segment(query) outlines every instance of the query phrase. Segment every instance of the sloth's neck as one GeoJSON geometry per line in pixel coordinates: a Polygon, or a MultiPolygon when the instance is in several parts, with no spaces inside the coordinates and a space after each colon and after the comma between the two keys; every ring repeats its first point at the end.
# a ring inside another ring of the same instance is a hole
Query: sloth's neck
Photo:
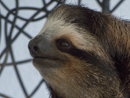
{"type": "Polygon", "coordinates": [[[121,20],[117,20],[113,18],[114,19],[109,22],[110,23],[112,24],[108,24],[107,28],[108,28],[106,32],[106,33],[102,39],[103,39],[105,40],[101,40],[101,41],[106,49],[109,53],[111,57],[114,62],[117,69],[117,71],[121,73],[119,76],[120,77],[122,81],[122,85],[125,87],[129,94],[130,90],[130,88],[126,88],[129,87],[130,87],[130,22],[123,21],[121,20]]]}
{"type": "Polygon", "coordinates": [[[110,46],[109,46],[112,50],[112,48],[116,50],[113,50],[113,51],[118,53],[119,56],[129,57],[130,55],[130,23],[127,23],[123,21],[122,23],[122,20],[115,20],[117,21],[113,21],[112,25],[109,25],[108,27],[110,30],[107,35],[108,35],[111,41],[110,42],[108,38],[108,41],[110,46]],[[111,47],[112,46],[114,47],[111,47]]]}
{"type": "Polygon", "coordinates": [[[101,27],[96,30],[94,30],[98,32],[95,32],[96,36],[100,39],[99,40],[103,46],[104,48],[110,55],[113,59],[116,58],[121,61],[125,60],[123,59],[127,60],[125,59],[129,60],[130,58],[130,22],[122,21],[124,20],[118,20],[114,18],[116,17],[111,16],[110,19],[109,19],[106,21],[104,20],[104,24],[106,25],[102,25],[98,26],[101,27]],[[105,23],[105,22],[109,21],[107,22],[109,23],[105,23]],[[100,29],[101,28],[101,31],[100,29]]]}

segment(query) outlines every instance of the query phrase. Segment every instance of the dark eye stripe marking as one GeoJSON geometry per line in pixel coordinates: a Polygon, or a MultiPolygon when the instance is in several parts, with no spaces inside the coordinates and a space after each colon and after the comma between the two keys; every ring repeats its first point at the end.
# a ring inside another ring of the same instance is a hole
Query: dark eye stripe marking
{"type": "Polygon", "coordinates": [[[81,60],[83,60],[87,63],[91,64],[96,67],[103,69],[103,70],[108,72],[114,74],[114,70],[112,68],[108,67],[110,63],[106,62],[104,61],[106,60],[104,60],[95,53],[90,51],[91,52],[87,52],[83,50],[77,48],[72,44],[70,40],[65,39],[61,39],[56,41],[58,44],[57,43],[57,48],[61,51],[69,54],[81,60]],[[67,47],[63,48],[65,47],[60,47],[59,44],[60,41],[65,41],[69,43],[69,47],[65,48],[67,47]]]}
{"type": "Polygon", "coordinates": [[[85,60],[85,61],[94,65],[98,64],[99,62],[100,64],[101,59],[98,59],[100,58],[93,53],[91,52],[86,52],[86,51],[75,48],[73,48],[69,50],[71,51],[67,52],[77,58],[82,59],[80,60],[85,60]]]}
{"type": "Polygon", "coordinates": [[[108,67],[110,63],[105,62],[104,60],[95,54],[91,52],[86,52],[86,51],[75,48],[71,48],[70,51],[68,51],[69,54],[75,57],[85,61],[88,63],[89,63],[96,67],[100,68],[104,70],[104,72],[107,72],[113,74],[113,75],[116,74],[114,70],[112,68],[108,67]]]}

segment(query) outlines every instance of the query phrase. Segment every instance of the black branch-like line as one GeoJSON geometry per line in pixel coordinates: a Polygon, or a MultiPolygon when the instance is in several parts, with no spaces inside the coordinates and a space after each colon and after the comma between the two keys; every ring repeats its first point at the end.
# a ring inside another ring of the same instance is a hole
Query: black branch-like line
{"type": "MultiPolygon", "coordinates": [[[[1,42],[1,36],[2,28],[1,17],[0,18],[0,44],[1,42]]],[[[1,15],[1,3],[0,5],[0,17],[1,15]]],[[[1,1],[2,0],[0,0],[0,1],[1,1]]]]}
{"type": "Polygon", "coordinates": [[[24,93],[27,98],[28,96],[28,95],[22,80],[20,75],[16,64],[15,65],[15,61],[12,49],[11,48],[10,46],[10,50],[11,58],[14,64],[14,67],[16,74],[21,86],[24,93]]]}
{"type": "Polygon", "coordinates": [[[111,13],[115,11],[125,0],[120,0],[110,12],[111,13]]]}
{"type": "MultiPolygon", "coordinates": [[[[22,31],[28,24],[32,19],[42,11],[42,9],[41,9],[37,11],[31,18],[26,21],[26,22],[19,31],[15,36],[12,40],[11,38],[11,42],[15,41],[17,39],[15,38],[19,38],[18,37],[22,31]]],[[[44,7],[43,6],[43,8],[44,8],[44,7]]]]}
{"type": "MultiPolygon", "coordinates": [[[[113,13],[125,0],[121,0],[112,8],[113,9],[108,12],[113,13]]],[[[96,0],[100,7],[103,9],[103,4],[100,0],[96,0]]],[[[109,0],[109,2],[110,2],[110,1],[109,0]]]]}
{"type": "MultiPolygon", "coordinates": [[[[30,39],[33,37],[31,36],[26,32],[20,28],[20,27],[15,24],[14,27],[18,29],[19,30],[21,30],[21,34],[22,33],[30,39]]],[[[2,14],[1,17],[2,18],[5,20],[6,19],[7,22],[11,24],[14,23],[8,19],[5,18],[7,17],[4,17],[2,14]]],[[[11,44],[12,44],[12,43],[11,42],[11,44]]]]}
{"type": "Polygon", "coordinates": [[[8,7],[0,0],[0,4],[4,6],[4,8],[8,11],[10,11],[8,7]]]}
{"type": "Polygon", "coordinates": [[[31,98],[36,92],[36,90],[37,92],[39,88],[44,81],[44,79],[42,79],[37,86],[30,95],[29,98],[31,98]]]}
{"type": "Polygon", "coordinates": [[[80,5],[82,1],[83,0],[78,0],[78,5],[80,5]]]}
{"type": "MultiPolygon", "coordinates": [[[[7,41],[6,39],[6,43],[8,47],[11,57],[12,61],[14,64],[14,68],[18,79],[24,93],[27,98],[28,96],[28,95],[22,80],[17,67],[15,63],[15,60],[12,49],[10,42],[13,29],[14,26],[11,27],[11,31],[8,37],[7,33],[7,29],[5,29],[5,34],[7,41]]],[[[15,16],[13,20],[13,24],[11,25],[14,25],[16,20],[16,17],[18,13],[18,7],[19,5],[18,0],[16,0],[15,6],[16,6],[15,16]]],[[[7,21],[5,21],[5,28],[9,28],[7,26],[7,21]]],[[[7,20],[9,15],[9,13],[7,16],[7,20]]]]}
{"type": "Polygon", "coordinates": [[[7,46],[1,53],[0,58],[1,59],[4,54],[7,50],[7,46]]]}
{"type": "MultiPolygon", "coordinates": [[[[38,10],[36,11],[40,10],[40,8],[32,7],[19,7],[18,10],[38,10]]],[[[2,2],[0,2],[7,11],[11,14],[16,15],[12,12],[15,12],[16,8],[15,8],[11,10],[9,10],[7,6],[2,2]]],[[[46,17],[48,16],[45,15],[43,16],[42,16],[36,19],[32,19],[32,21],[37,21],[46,17]]],[[[27,21],[28,19],[18,16],[15,17],[18,18],[22,20],[27,21]]],[[[44,10],[43,9],[43,11],[44,11],[44,10]]],[[[45,11],[46,11],[46,10],[45,9],[45,11]]]]}
{"type": "MultiPolygon", "coordinates": [[[[16,20],[18,15],[18,7],[19,5],[17,0],[16,1],[16,10],[14,14],[15,14],[14,17],[13,22],[11,26],[11,31],[10,29],[9,36],[7,38],[11,39],[12,34],[14,29],[14,25],[16,24],[16,20]]],[[[8,18],[7,17],[7,19],[8,19],[8,18]]],[[[6,27],[6,29],[7,29],[7,28],[6,27]]]]}
{"type": "Polygon", "coordinates": [[[1,66],[0,73],[0,76],[5,66],[4,65],[6,64],[8,56],[8,52],[7,50],[6,55],[4,61],[1,65],[0,63],[1,66]]]}
{"type": "Polygon", "coordinates": [[[102,2],[101,2],[98,0],[96,0],[100,7],[102,7],[102,2]]]}
{"type": "MultiPolygon", "coordinates": [[[[15,63],[17,65],[17,66],[24,63],[30,62],[32,59],[26,59],[28,60],[24,60],[16,62],[15,63]]],[[[3,65],[6,66],[12,66],[14,63],[7,63],[7,62],[3,65]]],[[[0,65],[1,67],[3,63],[0,63],[0,65]]]]}
{"type": "MultiPolygon", "coordinates": [[[[43,10],[40,12],[46,12],[45,7],[44,8],[40,8],[30,7],[19,7],[18,10],[34,10],[38,11],[39,10],[43,10]]],[[[35,16],[31,21],[37,21],[42,19],[48,16],[47,15],[47,14],[44,15],[36,19],[35,20],[35,16]]],[[[15,17],[25,21],[28,21],[28,19],[18,16],[15,17]]],[[[16,11],[16,8],[13,9],[9,12],[14,15],[14,13],[12,13],[16,11]]],[[[49,11],[48,10],[48,12],[49,12],[49,11]]]]}
{"type": "Polygon", "coordinates": [[[0,93],[0,98],[12,98],[8,96],[0,93]]]}

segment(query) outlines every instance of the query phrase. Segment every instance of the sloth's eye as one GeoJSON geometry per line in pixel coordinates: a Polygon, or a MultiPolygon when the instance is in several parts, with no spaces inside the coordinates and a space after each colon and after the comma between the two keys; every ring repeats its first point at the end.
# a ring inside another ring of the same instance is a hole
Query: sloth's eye
{"type": "Polygon", "coordinates": [[[69,40],[65,39],[57,39],[56,41],[56,45],[58,49],[62,51],[66,51],[70,49],[71,47],[71,42],[69,40]]]}
{"type": "Polygon", "coordinates": [[[69,43],[65,41],[62,41],[58,44],[62,47],[69,47],[69,43]]]}

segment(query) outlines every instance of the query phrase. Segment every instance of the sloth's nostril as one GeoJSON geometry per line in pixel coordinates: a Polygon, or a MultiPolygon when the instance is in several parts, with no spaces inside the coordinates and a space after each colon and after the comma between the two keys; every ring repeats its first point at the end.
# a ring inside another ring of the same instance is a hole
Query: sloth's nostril
{"type": "Polygon", "coordinates": [[[38,47],[36,46],[34,46],[33,49],[36,53],[38,51],[38,47]]]}

